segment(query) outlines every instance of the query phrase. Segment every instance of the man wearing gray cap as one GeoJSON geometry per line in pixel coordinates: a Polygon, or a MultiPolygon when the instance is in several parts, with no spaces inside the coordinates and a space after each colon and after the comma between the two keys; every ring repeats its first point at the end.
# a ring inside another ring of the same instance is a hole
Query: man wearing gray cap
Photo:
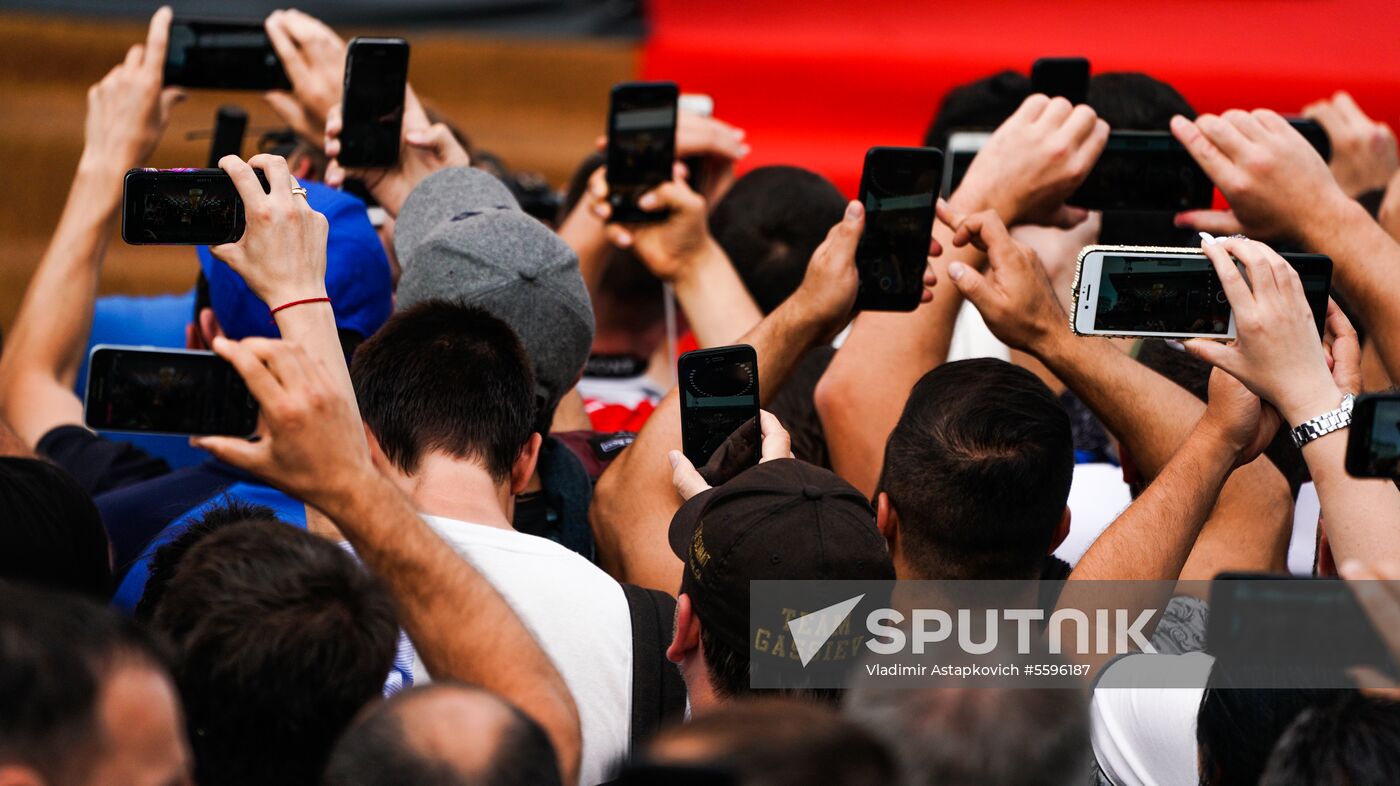
{"type": "MultiPolygon", "coordinates": [[[[535,372],[536,431],[546,436],[561,399],[574,387],[587,360],[594,337],[594,316],[575,253],[555,233],[521,210],[506,186],[485,171],[454,167],[431,174],[415,186],[398,213],[394,246],[403,269],[397,292],[396,309],[402,310],[428,299],[445,299],[479,307],[509,324],[521,340],[535,372]]],[[[588,470],[571,449],[574,444],[547,435],[530,490],[517,498],[514,525],[518,531],[545,536],[593,560],[594,548],[586,513],[593,488],[588,470]]]]}

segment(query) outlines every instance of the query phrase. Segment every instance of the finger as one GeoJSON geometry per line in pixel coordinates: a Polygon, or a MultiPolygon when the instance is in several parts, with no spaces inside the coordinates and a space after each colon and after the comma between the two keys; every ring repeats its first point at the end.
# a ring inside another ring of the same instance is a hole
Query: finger
{"type": "Polygon", "coordinates": [[[617,224],[608,224],[605,230],[606,235],[609,241],[615,246],[619,248],[630,248],[634,243],[634,237],[632,233],[623,227],[617,224]]]}
{"type": "Polygon", "coordinates": [[[170,26],[173,12],[169,6],[161,6],[152,17],[149,26],[144,51],[143,67],[154,75],[163,72],[168,44],[170,26]]]}
{"type": "Polygon", "coordinates": [[[1209,241],[1203,239],[1202,250],[1210,260],[1228,300],[1231,306],[1236,312],[1253,313],[1255,307],[1254,296],[1228,251],[1212,237],[1209,241]]]}
{"type": "Polygon", "coordinates": [[[679,451],[673,450],[668,453],[668,458],[673,468],[672,481],[673,485],[680,497],[684,500],[688,500],[698,494],[711,488],[686,456],[679,451]]]}
{"type": "Polygon", "coordinates": [[[1245,139],[1252,141],[1262,140],[1265,135],[1264,129],[1257,119],[1247,112],[1237,109],[1231,109],[1221,115],[1221,119],[1233,126],[1245,139]]]}
{"type": "Polygon", "coordinates": [[[1277,306],[1281,299],[1282,289],[1271,260],[1260,249],[1260,244],[1238,238],[1226,238],[1219,240],[1219,246],[1244,265],[1248,280],[1249,289],[1253,294],[1253,302],[1259,305],[1277,306]]]}
{"type": "Polygon", "coordinates": [[[1026,98],[1013,114],[1003,125],[1008,125],[1012,123],[1027,124],[1035,121],[1043,112],[1050,102],[1049,97],[1043,94],[1033,94],[1026,98]]]}
{"type": "Polygon", "coordinates": [[[1087,136],[1081,140],[1070,161],[1071,168],[1079,182],[1086,178],[1101,155],[1108,140],[1111,129],[1106,121],[1096,118],[1087,136]]]}
{"type": "Polygon", "coordinates": [[[1074,105],[1061,95],[1050,100],[1036,120],[1037,124],[1054,129],[1060,128],[1070,116],[1074,109],[1074,105]]]}
{"type": "Polygon", "coordinates": [[[1203,135],[1207,138],[1221,151],[1233,161],[1239,161],[1243,156],[1250,145],[1249,141],[1233,123],[1229,122],[1218,116],[1207,114],[1199,116],[1195,123],[1203,135]]]}
{"type": "Polygon", "coordinates": [[[928,252],[928,256],[933,257],[941,256],[943,252],[943,248],[940,242],[935,235],[931,233],[930,238],[928,252]]]}
{"type": "Polygon", "coordinates": [[[140,44],[130,46],[127,52],[122,65],[125,70],[134,70],[142,68],[144,64],[144,46],[140,44]]]}
{"type": "Polygon", "coordinates": [[[177,88],[166,88],[162,90],[158,100],[160,114],[163,119],[168,118],[174,106],[186,100],[187,95],[184,90],[177,88]]]}
{"type": "Polygon", "coordinates": [[[1326,129],[1332,129],[1332,133],[1343,127],[1344,121],[1336,109],[1328,101],[1320,101],[1309,105],[1302,112],[1304,117],[1315,120],[1326,129]]]}
{"type": "Polygon", "coordinates": [[[1183,347],[1187,353],[1213,366],[1229,373],[1234,366],[1238,350],[1232,346],[1209,339],[1195,338],[1183,342],[1183,347]]]}
{"type": "Polygon", "coordinates": [[[607,135],[601,135],[595,138],[595,148],[601,151],[607,148],[607,135]]]}
{"type": "Polygon", "coordinates": [[[296,345],[281,340],[253,337],[240,342],[255,357],[268,367],[284,390],[290,393],[307,388],[308,376],[306,369],[307,358],[304,352],[296,345]]]}
{"type": "Polygon", "coordinates": [[[982,273],[963,263],[955,261],[948,265],[948,276],[964,298],[974,306],[989,321],[994,321],[993,316],[1001,312],[1003,304],[1000,294],[991,287],[982,273]]]}
{"type": "Polygon", "coordinates": [[[1173,222],[1176,227],[1196,230],[1216,236],[1226,236],[1240,233],[1242,227],[1232,211],[1204,210],[1178,212],[1173,222]]]}
{"type": "Polygon", "coordinates": [[[762,439],[760,463],[778,459],[793,458],[790,436],[776,416],[765,410],[760,410],[760,424],[762,439]]]}
{"type": "Polygon", "coordinates": [[[339,163],[331,159],[328,163],[325,175],[325,183],[333,188],[340,188],[344,183],[347,177],[345,169],[338,164],[339,163]]]}
{"type": "Polygon", "coordinates": [[[1062,205],[1049,217],[1048,225],[1062,229],[1073,229],[1089,218],[1089,210],[1082,208],[1062,205]]]}
{"type": "Polygon", "coordinates": [[[271,202],[280,207],[290,206],[294,198],[291,189],[295,186],[290,174],[287,162],[283,157],[266,153],[253,156],[248,161],[249,166],[262,170],[267,181],[269,189],[267,193],[271,202]]]}
{"type": "Polygon", "coordinates": [[[311,75],[310,67],[301,51],[287,29],[286,12],[275,11],[265,20],[264,27],[272,45],[286,72],[288,78],[294,87],[306,83],[311,75]]]}
{"type": "Polygon", "coordinates": [[[1198,121],[1193,122],[1178,114],[1171,119],[1171,129],[1173,133],[1207,174],[1213,182],[1220,184],[1235,170],[1235,165],[1228,154],[1217,146],[1213,140],[1204,133],[1198,121]]]}
{"type": "Polygon", "coordinates": [[[935,214],[939,221],[949,228],[955,230],[963,221],[966,217],[966,215],[958,211],[946,200],[940,197],[936,200],[935,214]]]}
{"type": "MultiPolygon", "coordinates": [[[[980,212],[969,217],[961,224],[953,240],[954,246],[964,246],[970,241],[980,250],[993,254],[1007,249],[1013,242],[1005,225],[996,212],[988,210],[980,212]]],[[[996,267],[996,259],[992,265],[996,267]]]]}
{"type": "Polygon", "coordinates": [[[1301,135],[1289,122],[1276,112],[1268,109],[1256,109],[1249,114],[1268,132],[1273,134],[1284,133],[1292,133],[1301,135]]]}
{"type": "Polygon", "coordinates": [[[268,195],[263,189],[252,166],[234,155],[228,155],[219,160],[219,168],[224,170],[231,178],[237,191],[245,206],[245,213],[250,213],[251,206],[259,204],[268,199],[268,195]]]}
{"type": "Polygon", "coordinates": [[[244,381],[250,392],[264,410],[270,410],[280,405],[286,394],[282,385],[275,376],[249,346],[245,346],[249,340],[238,342],[220,336],[211,341],[211,349],[218,355],[233,365],[244,381]]]}
{"type": "Polygon", "coordinates": [[[1087,105],[1079,105],[1074,107],[1061,130],[1070,141],[1079,142],[1088,138],[1093,132],[1098,120],[1095,110],[1087,105]]]}
{"type": "Polygon", "coordinates": [[[1350,122],[1356,124],[1369,124],[1370,119],[1353,98],[1347,91],[1341,90],[1334,94],[1332,103],[1340,114],[1350,122]]]}
{"type": "Polygon", "coordinates": [[[266,466],[270,463],[271,443],[266,439],[255,442],[235,437],[219,436],[200,436],[191,438],[190,443],[193,447],[207,451],[221,462],[259,475],[258,468],[266,466]]]}

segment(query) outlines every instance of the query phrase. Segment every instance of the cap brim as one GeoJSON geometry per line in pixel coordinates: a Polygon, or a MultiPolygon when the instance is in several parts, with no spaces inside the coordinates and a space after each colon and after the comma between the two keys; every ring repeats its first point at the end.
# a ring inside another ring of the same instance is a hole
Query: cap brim
{"type": "Polygon", "coordinates": [[[710,488],[694,496],[681,505],[673,517],[669,528],[668,537],[672,551],[683,562],[687,562],[691,543],[696,529],[710,501],[716,494],[716,488],[710,488]]]}

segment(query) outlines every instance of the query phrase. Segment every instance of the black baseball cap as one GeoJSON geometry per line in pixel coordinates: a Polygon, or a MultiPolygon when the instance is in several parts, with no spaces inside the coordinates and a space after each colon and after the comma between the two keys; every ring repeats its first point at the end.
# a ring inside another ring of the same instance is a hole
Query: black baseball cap
{"type": "Polygon", "coordinates": [[[749,634],[749,582],[753,580],[892,580],[896,577],[887,545],[875,526],[875,513],[862,493],[833,473],[795,459],[779,459],[748,469],[727,483],[695,495],[678,510],[670,524],[669,539],[672,550],[685,564],[680,592],[687,594],[706,631],[735,650],[747,651],[749,634]]]}

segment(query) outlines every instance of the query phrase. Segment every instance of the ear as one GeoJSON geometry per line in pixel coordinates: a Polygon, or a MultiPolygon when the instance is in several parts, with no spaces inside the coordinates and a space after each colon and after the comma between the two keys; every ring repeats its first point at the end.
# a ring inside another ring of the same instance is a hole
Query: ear
{"type": "Polygon", "coordinates": [[[666,651],[666,656],[669,661],[676,664],[682,664],[688,655],[699,648],[699,621],[695,616],[688,594],[682,593],[677,598],[677,603],[673,639],[666,651]]]}
{"type": "Polygon", "coordinates": [[[200,337],[206,347],[211,345],[214,338],[225,335],[212,309],[207,307],[200,310],[198,317],[200,337]]]}
{"type": "Polygon", "coordinates": [[[894,553],[897,544],[899,524],[898,514],[893,508],[886,492],[879,492],[876,499],[876,526],[882,536],[886,539],[890,552],[894,553]]]}
{"type": "Polygon", "coordinates": [[[541,434],[534,432],[523,446],[512,467],[510,479],[510,494],[517,495],[524,492],[534,474],[537,464],[543,439],[541,434]]]}
{"type": "Polygon", "coordinates": [[[1047,554],[1052,554],[1066,539],[1070,533],[1071,519],[1071,513],[1070,509],[1067,505],[1063,512],[1061,519],[1054,532],[1047,554]]]}
{"type": "Polygon", "coordinates": [[[19,765],[0,766],[0,786],[44,786],[45,782],[35,771],[26,766],[19,765]]]}
{"type": "Polygon", "coordinates": [[[312,163],[310,155],[304,155],[295,159],[291,173],[298,181],[311,179],[312,169],[312,163]]]}

